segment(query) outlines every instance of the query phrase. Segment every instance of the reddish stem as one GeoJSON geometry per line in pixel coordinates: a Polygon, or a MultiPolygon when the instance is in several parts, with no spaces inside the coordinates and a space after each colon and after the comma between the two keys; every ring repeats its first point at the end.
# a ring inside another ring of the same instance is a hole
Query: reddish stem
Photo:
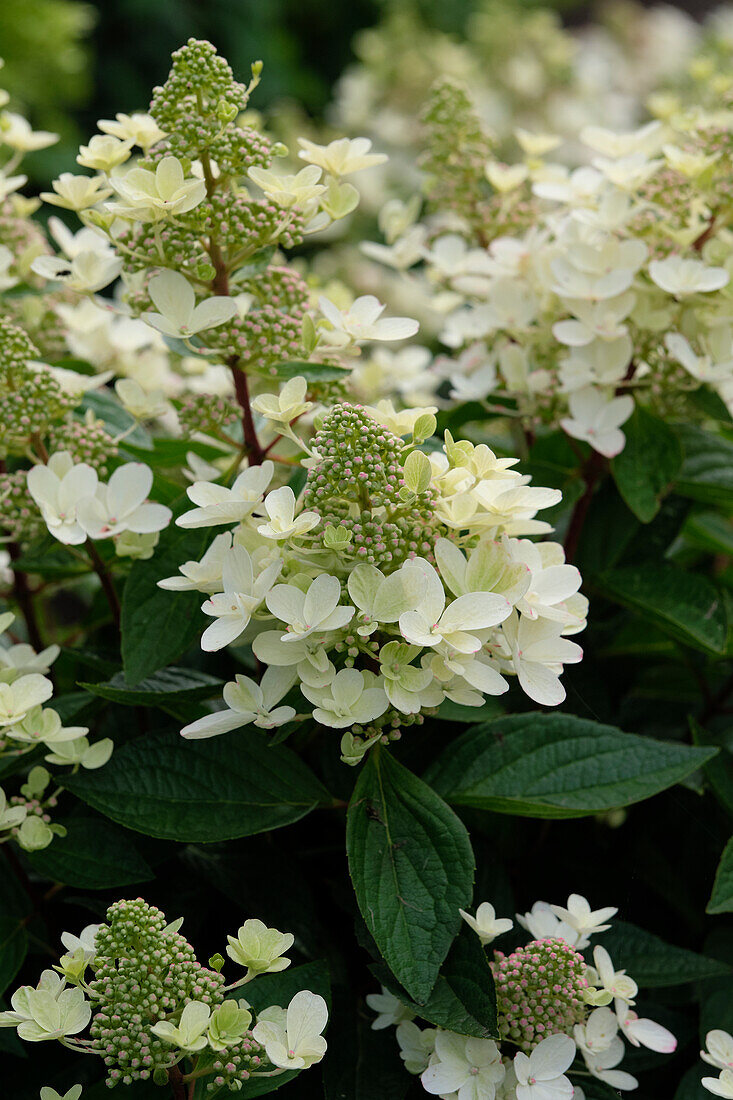
{"type": "Polygon", "coordinates": [[[583,495],[579,498],[574,507],[568,527],[564,545],[567,563],[572,563],[575,558],[583,528],[597,483],[603,471],[604,465],[603,456],[594,451],[585,465],[583,472],[585,483],[585,489],[583,495]]]}

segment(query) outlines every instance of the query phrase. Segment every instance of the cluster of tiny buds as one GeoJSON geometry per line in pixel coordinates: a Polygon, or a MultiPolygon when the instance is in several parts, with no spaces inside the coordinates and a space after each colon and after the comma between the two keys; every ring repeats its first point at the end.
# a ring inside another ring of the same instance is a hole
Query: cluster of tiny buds
{"type": "MultiPolygon", "coordinates": [[[[34,816],[40,818],[45,824],[50,824],[52,819],[50,814],[47,811],[56,807],[59,799],[55,796],[51,796],[42,803],[37,797],[27,798],[21,795],[13,795],[8,800],[10,805],[14,807],[24,806],[26,810],[26,817],[34,816]]],[[[17,836],[19,832],[19,826],[11,830],[11,835],[17,836]]]]}
{"type": "Polygon", "coordinates": [[[245,190],[235,193],[215,193],[197,209],[200,213],[202,230],[206,235],[215,237],[226,254],[244,253],[250,256],[277,241],[283,248],[290,249],[302,242],[303,217],[300,212],[292,211],[286,228],[282,228],[282,209],[268,199],[252,199],[245,190]]]}
{"type": "Polygon", "coordinates": [[[427,133],[427,150],[422,160],[427,176],[428,198],[432,205],[443,210],[448,208],[474,226],[482,228],[487,220],[486,204],[480,200],[482,196],[488,197],[489,190],[484,171],[485,166],[492,153],[492,142],[483,129],[465,89],[450,79],[444,78],[434,84],[423,117],[427,133]]]}
{"type": "Polygon", "coordinates": [[[108,432],[103,421],[87,419],[83,421],[67,418],[59,424],[53,424],[47,429],[46,447],[49,453],[68,451],[76,463],[85,463],[96,469],[100,477],[105,478],[109,472],[109,462],[118,455],[118,446],[108,432]]]}
{"type": "Polygon", "coordinates": [[[582,956],[563,940],[547,938],[533,941],[508,955],[496,950],[492,966],[496,986],[500,1034],[528,1053],[543,1038],[559,1032],[571,1034],[574,1024],[584,1022],[588,1008],[582,996],[589,985],[585,977],[586,963],[582,956]]]}
{"type": "Polygon", "coordinates": [[[230,67],[210,42],[189,39],[186,45],[173,54],[171,71],[164,86],[154,88],[150,112],[167,136],[148,160],[151,167],[156,157],[169,153],[189,164],[205,152],[224,176],[244,176],[250,166],[269,167],[271,157],[269,140],[255,129],[238,127],[234,121],[247,105],[248,91],[245,86],[235,81],[230,67]]]}
{"type": "Polygon", "coordinates": [[[25,371],[28,361],[39,358],[39,352],[25,331],[6,317],[0,317],[0,386],[7,380],[11,372],[15,369],[25,371]]]}
{"type": "Polygon", "coordinates": [[[325,416],[315,436],[314,445],[317,461],[309,471],[304,496],[304,507],[318,512],[323,518],[323,532],[335,527],[350,532],[351,540],[338,551],[343,556],[370,564],[395,564],[419,554],[430,557],[435,539],[432,494],[426,493],[406,504],[399,493],[404,487],[402,460],[405,449],[403,441],[372,419],[361,407],[343,403],[334,406],[325,416]]]}
{"type": "Polygon", "coordinates": [[[150,1030],[157,1021],[172,1016],[194,998],[214,1007],[223,1001],[223,976],[197,962],[192,946],[178,932],[166,927],[165,916],[161,911],[139,899],[114,903],[107,912],[107,924],[101,926],[96,939],[97,952],[92,964],[95,974],[89,988],[98,1005],[90,1032],[96,1050],[103,1058],[108,1070],[108,1084],[149,1078],[156,1070],[164,1070],[172,1063],[171,1048],[150,1030]]]}
{"type": "Polygon", "coordinates": [[[178,418],[184,436],[192,437],[197,433],[218,437],[224,429],[238,420],[237,406],[233,398],[204,394],[193,394],[185,397],[178,411],[178,418]]]}
{"type": "Polygon", "coordinates": [[[284,314],[269,303],[265,303],[257,307],[251,308],[244,317],[236,317],[230,322],[207,332],[207,344],[220,350],[225,357],[233,356],[247,362],[252,361],[257,368],[274,362],[296,358],[301,348],[301,319],[284,314]]]}
{"type": "Polygon", "coordinates": [[[46,529],[38,508],[30,496],[27,487],[27,471],[22,469],[0,475],[0,529],[9,536],[11,541],[18,543],[28,543],[39,537],[46,529]]]}

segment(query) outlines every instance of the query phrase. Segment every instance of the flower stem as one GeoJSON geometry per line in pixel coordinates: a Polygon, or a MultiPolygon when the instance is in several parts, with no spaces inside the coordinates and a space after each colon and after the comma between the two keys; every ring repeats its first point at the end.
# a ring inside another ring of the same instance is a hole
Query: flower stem
{"type": "Polygon", "coordinates": [[[100,581],[112,613],[116,625],[119,631],[120,626],[121,610],[119,598],[111,576],[91,539],[87,539],[86,548],[95,571],[100,581]]]}

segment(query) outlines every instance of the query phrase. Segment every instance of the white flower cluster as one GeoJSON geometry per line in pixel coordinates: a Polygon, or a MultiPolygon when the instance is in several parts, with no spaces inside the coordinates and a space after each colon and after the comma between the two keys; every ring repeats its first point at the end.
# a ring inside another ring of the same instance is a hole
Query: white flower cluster
{"type": "MultiPolygon", "coordinates": [[[[181,731],[188,738],[208,737],[252,723],[269,729],[295,718],[296,707],[282,701],[296,683],[317,723],[347,732],[342,742],[343,757],[355,763],[375,739],[444,700],[479,707],[487,696],[508,691],[507,674],[516,675],[523,690],[536,702],[554,706],[566,696],[559,678],[564,664],[580,661],[583,650],[566,636],[584,629],[587,600],[577,592],[582,580],[576,567],[565,564],[561,545],[526,538],[551,529],[534,515],[562,499],[559,491],[530,486],[529,479],[511,468],[517,460],[498,458],[487,446],[453,441],[448,433],[442,450],[425,453],[412,449],[378,423],[386,411],[335,406],[335,412],[372,426],[373,438],[407,456],[393,474],[395,505],[372,508],[369,515],[374,534],[356,549],[351,536],[302,503],[289,486],[270,489],[275,470],[271,461],[245,469],[229,487],[213,481],[194,483],[187,492],[196,507],[176,519],[180,527],[237,527],[216,536],[201,560],[183,563],[180,575],[159,582],[162,588],[199,591],[207,596],[201,610],[214,621],[202,634],[202,649],[214,652],[230,644],[249,644],[264,670],[260,683],[242,674],[224,688],[225,708],[190,724],[181,731]],[[386,527],[419,500],[428,526],[406,536],[402,554],[383,553],[376,565],[363,560],[372,547],[378,553],[386,527]]],[[[310,471],[305,499],[317,500],[309,486],[322,482],[318,435],[312,449],[300,439],[310,471]]],[[[363,497],[343,514],[354,524],[373,490],[366,472],[354,481],[363,497]]],[[[429,410],[408,410],[396,426],[406,435],[426,416],[434,421],[429,410]]],[[[340,461],[359,463],[362,458],[339,439],[340,461]]]]}
{"type": "MultiPolygon", "coordinates": [[[[560,424],[567,434],[611,458],[626,445],[622,427],[638,401],[665,412],[672,402],[706,384],[733,409],[733,314],[730,276],[733,266],[730,234],[719,220],[719,196],[729,161],[730,115],[697,109],[623,134],[587,125],[578,137],[591,164],[574,169],[544,160],[537,148],[553,148],[560,140],[532,143],[523,135],[524,158],[517,172],[499,182],[491,162],[485,166],[496,192],[480,234],[451,209],[431,216],[422,226],[408,225],[390,247],[390,255],[404,250],[417,231],[421,237],[402,266],[416,295],[443,317],[438,337],[455,355],[438,357],[432,366],[434,392],[446,389],[449,403],[482,402],[487,412],[500,412],[491,399],[510,396],[529,430],[544,422],[560,424]]],[[[398,373],[391,391],[397,395],[409,380],[398,373]]]]}
{"type": "Polygon", "coordinates": [[[27,476],[28,490],[36,503],[51,535],[66,545],[79,545],[88,541],[112,538],[118,551],[132,556],[149,555],[157,541],[158,533],[169,524],[172,514],[168,507],[146,501],[154,480],[151,469],[143,463],[127,463],[117,468],[106,483],[100,482],[96,469],[85,463],[75,463],[69,452],[57,452],[49,456],[48,462],[31,467],[27,476]]]}
{"type": "MultiPolygon", "coordinates": [[[[13,613],[0,614],[0,759],[28,754],[41,745],[46,752],[44,760],[52,765],[91,769],[100,768],[110,759],[114,743],[107,737],[90,745],[87,727],[64,725],[57,711],[45,705],[53,696],[53,685],[48,672],[61,651],[53,644],[38,653],[27,643],[13,643],[10,633],[14,620],[13,613]]],[[[51,822],[50,811],[56,806],[58,791],[48,791],[52,776],[44,766],[35,766],[30,771],[19,795],[9,802],[0,787],[0,844],[13,838],[24,850],[31,851],[48,847],[55,834],[64,834],[64,828],[51,822]]]]}
{"type": "MultiPolygon", "coordinates": [[[[598,945],[593,950],[593,965],[585,965],[578,952],[589,945],[591,936],[606,931],[617,908],[608,906],[594,912],[583,895],[571,894],[565,907],[536,901],[530,912],[516,918],[541,947],[561,946],[585,971],[578,986],[585,1006],[583,1021],[562,1025],[562,1000],[568,991],[551,971],[552,964],[519,974],[521,950],[508,957],[497,951],[492,967],[496,981],[502,1041],[474,1038],[438,1028],[418,1028],[412,1011],[386,990],[367,996],[367,1004],[378,1014],[371,1027],[379,1029],[394,1025],[405,1069],[420,1077],[425,1092],[450,1100],[583,1100],[584,1092],[573,1078],[576,1055],[583,1059],[583,1073],[621,1091],[636,1089],[638,1082],[631,1074],[616,1068],[624,1056],[623,1036],[634,1047],[643,1046],[660,1053],[673,1053],[677,1039],[665,1028],[649,1019],[640,1019],[632,1008],[638,985],[622,970],[616,971],[607,950],[598,945]],[[523,1029],[534,1027],[533,1008],[543,1015],[530,1049],[511,1055],[501,1049],[505,1038],[511,1046],[523,1046],[523,1029]],[[501,1028],[504,1010],[516,1014],[519,1029],[501,1028]],[[539,977],[540,995],[536,1001],[521,1005],[511,1002],[530,997],[539,977]],[[507,977],[516,984],[504,986],[507,977]]],[[[485,946],[510,930],[514,922],[497,918],[492,904],[483,902],[474,916],[460,911],[485,946]]],[[[733,1040],[721,1032],[712,1032],[711,1056],[702,1055],[712,1064],[723,1066],[720,1058],[733,1056],[733,1040]]],[[[726,1097],[733,1093],[710,1089],[726,1097]]]]}

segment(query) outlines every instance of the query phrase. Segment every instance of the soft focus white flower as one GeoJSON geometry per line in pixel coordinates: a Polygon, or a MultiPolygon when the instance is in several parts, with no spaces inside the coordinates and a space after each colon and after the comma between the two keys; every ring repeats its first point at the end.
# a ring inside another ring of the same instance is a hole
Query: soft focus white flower
{"type": "Polygon", "coordinates": [[[493,905],[488,902],[483,902],[477,908],[475,918],[463,909],[459,909],[460,914],[469,926],[475,931],[483,945],[487,945],[499,936],[510,930],[513,926],[513,920],[506,918],[496,918],[496,913],[493,905]]]}
{"type": "Polygon", "coordinates": [[[626,1091],[635,1089],[638,1085],[637,1079],[627,1072],[615,1068],[623,1059],[625,1052],[625,1048],[621,1039],[617,1037],[611,1040],[610,1044],[598,1053],[583,1052],[586,1067],[593,1076],[615,1089],[626,1091]]]}
{"type": "Polygon", "coordinates": [[[569,894],[566,907],[551,905],[552,912],[562,921],[574,928],[580,937],[584,938],[608,930],[612,925],[603,923],[615,915],[618,911],[617,907],[605,907],[598,910],[592,911],[587,899],[580,894],[569,894]]]}
{"type": "Polygon", "coordinates": [[[372,142],[366,137],[350,139],[346,137],[331,141],[326,147],[302,138],[297,139],[301,148],[298,156],[303,160],[318,166],[335,177],[342,177],[386,162],[388,158],[383,154],[370,153],[372,142]]]}
{"type": "Polygon", "coordinates": [[[108,177],[121,202],[108,204],[107,210],[124,218],[144,222],[159,221],[172,216],[189,212],[202,202],[206,194],[206,183],[202,180],[185,178],[181,162],[175,156],[165,156],[152,171],[139,167],[114,170],[108,177]]]}
{"type": "Polygon", "coordinates": [[[733,1098],[733,1070],[728,1069],[724,1069],[721,1073],[718,1078],[708,1077],[703,1077],[701,1083],[705,1089],[714,1094],[728,1099],[733,1098]]]}
{"type": "Polygon", "coordinates": [[[206,1031],[209,1023],[211,1012],[210,1007],[201,1001],[191,1000],[184,1007],[178,1025],[166,1020],[159,1021],[153,1025],[151,1029],[153,1033],[165,1042],[188,1052],[193,1053],[203,1050],[207,1045],[206,1031]]]}
{"type": "Polygon", "coordinates": [[[153,484],[153,474],[151,468],[142,463],[128,463],[116,468],[107,484],[98,484],[94,496],[88,496],[79,503],[77,513],[79,525],[90,538],[97,539],[113,537],[127,531],[141,534],[161,531],[168,525],[172,517],[171,510],[165,506],[146,501],[153,484]]]}
{"type": "Polygon", "coordinates": [[[328,1019],[327,1005],[323,998],[305,989],[294,996],[285,1012],[279,1008],[266,1009],[258,1014],[258,1021],[253,1031],[254,1039],[265,1047],[265,1053],[272,1064],[283,1069],[304,1069],[321,1061],[328,1047],[322,1034],[328,1019]]]}
{"type": "Polygon", "coordinates": [[[21,722],[33,708],[42,704],[50,698],[53,692],[53,686],[50,680],[37,673],[29,673],[18,677],[10,683],[0,681],[0,727],[14,725],[21,722]]]}
{"type": "Polygon", "coordinates": [[[634,407],[634,399],[629,395],[607,399],[601,391],[593,387],[586,387],[569,395],[570,417],[561,419],[561,425],[568,434],[575,438],[589,443],[594,450],[607,457],[613,457],[621,452],[625,444],[625,437],[620,427],[632,414],[634,407]]]}
{"type": "Polygon", "coordinates": [[[252,167],[248,171],[249,178],[260,187],[272,202],[286,209],[306,206],[321,196],[326,190],[325,184],[319,183],[323,171],[315,165],[309,165],[293,175],[281,175],[272,170],[252,167]]]}
{"type": "Polygon", "coordinates": [[[115,391],[126,411],[139,420],[153,419],[162,415],[169,406],[161,389],[146,391],[136,380],[127,378],[118,380],[115,384],[115,391]]]}
{"type": "Polygon", "coordinates": [[[70,741],[55,743],[53,752],[45,756],[44,760],[53,764],[73,766],[78,765],[88,770],[95,770],[105,765],[111,757],[114,747],[114,742],[109,738],[104,738],[91,745],[86,737],[82,736],[70,741]]]}
{"type": "Polygon", "coordinates": [[[665,259],[652,261],[649,265],[649,273],[654,283],[669,294],[680,297],[696,293],[708,293],[720,289],[728,284],[730,276],[724,267],[710,267],[698,260],[682,258],[678,256],[670,256],[665,259]]]}
{"type": "Polygon", "coordinates": [[[42,149],[54,144],[59,140],[59,135],[55,133],[46,131],[33,131],[27,120],[19,114],[4,110],[0,116],[0,144],[4,144],[18,152],[25,153],[42,149]]]}
{"type": "Polygon", "coordinates": [[[122,140],[111,135],[98,135],[91,136],[88,145],[81,145],[76,159],[78,164],[96,171],[109,172],[114,168],[123,163],[129,158],[133,143],[132,139],[122,140]]]}
{"type": "Polygon", "coordinates": [[[277,929],[268,927],[259,919],[249,919],[238,929],[237,936],[228,936],[227,954],[235,963],[246,968],[250,978],[260,974],[280,972],[288,967],[291,961],[284,954],[293,946],[294,936],[290,933],[281,933],[277,929]]]}
{"type": "Polygon", "coordinates": [[[627,975],[625,970],[615,971],[609,954],[606,949],[597,944],[593,952],[594,968],[591,968],[592,984],[599,985],[615,998],[631,1005],[638,991],[638,987],[635,981],[627,975]]]}
{"type": "Polygon", "coordinates": [[[187,279],[179,273],[168,270],[152,278],[148,285],[148,292],[158,312],[142,313],[142,319],[163,334],[173,338],[189,337],[201,331],[224,324],[237,314],[237,307],[233,298],[222,296],[207,297],[197,305],[195,293],[187,279]]]}
{"type": "Polygon", "coordinates": [[[369,672],[345,667],[337,672],[331,681],[323,687],[314,687],[302,682],[301,691],[314,706],[313,717],[323,725],[338,729],[371,722],[382,715],[388,708],[388,699],[376,676],[369,672]]]}
{"type": "Polygon", "coordinates": [[[455,1094],[459,1100],[494,1100],[497,1087],[503,1080],[505,1071],[497,1045],[489,1039],[470,1038],[439,1029],[435,1038],[435,1047],[427,1069],[420,1075],[424,1090],[432,1095],[441,1096],[455,1094]]]}
{"type": "Polygon", "coordinates": [[[564,1075],[572,1063],[575,1056],[575,1044],[569,1036],[557,1034],[542,1040],[531,1052],[529,1056],[520,1051],[514,1057],[514,1070],[517,1080],[516,1094],[517,1100],[573,1100],[573,1084],[564,1075]]]}
{"type": "Polygon", "coordinates": [[[184,727],[180,732],[186,739],[202,739],[225,733],[251,723],[263,729],[273,729],[292,720],[296,713],[292,707],[277,705],[298,679],[296,670],[286,666],[274,666],[266,669],[259,684],[247,676],[237,674],[234,682],[227,683],[223,690],[223,696],[227,709],[214,712],[184,727]]]}
{"type": "Polygon", "coordinates": [[[727,1032],[721,1029],[713,1029],[707,1033],[705,1041],[706,1049],[700,1052],[701,1058],[707,1063],[720,1069],[733,1069],[733,1037],[727,1032]]]}
{"type": "Polygon", "coordinates": [[[523,914],[516,914],[518,923],[529,932],[533,939],[558,938],[563,940],[571,946],[581,950],[588,946],[590,941],[586,938],[579,935],[575,929],[561,921],[554,914],[550,905],[543,901],[538,901],[533,904],[530,912],[523,914]]]}
{"type": "Polygon", "coordinates": [[[354,613],[353,607],[340,606],[341,587],[337,578],[321,573],[310,584],[306,592],[292,584],[280,584],[271,589],[266,596],[267,607],[273,615],[287,625],[281,640],[289,645],[305,639],[314,633],[340,629],[350,621],[354,613]]]}
{"type": "Polygon", "coordinates": [[[287,485],[269,493],[264,499],[264,508],[268,518],[268,522],[257,526],[258,533],[266,538],[278,541],[303,535],[320,524],[321,518],[318,513],[308,511],[295,515],[296,499],[292,489],[287,485]]]}
{"type": "Polygon", "coordinates": [[[254,398],[251,403],[253,410],[259,413],[269,420],[285,425],[289,424],[312,407],[313,403],[305,399],[308,387],[306,379],[300,376],[296,376],[285,383],[277,394],[261,394],[254,398]]]}
{"type": "Polygon", "coordinates": [[[52,182],[53,192],[41,192],[40,196],[46,203],[70,210],[79,211],[86,209],[107,198],[112,194],[112,190],[107,185],[105,178],[101,176],[76,175],[72,173],[65,172],[52,182]]]}
{"type": "Polygon", "coordinates": [[[417,321],[405,317],[385,318],[380,317],[385,307],[374,295],[366,295],[356,299],[348,310],[342,312],[326,297],[319,298],[319,307],[323,315],[333,328],[327,334],[329,341],[344,345],[371,340],[400,340],[413,336],[417,333],[419,326],[417,321]]]}
{"type": "Polygon", "coordinates": [[[43,518],[51,534],[59,541],[68,544],[77,545],[86,541],[87,535],[77,519],[77,512],[80,504],[94,495],[98,486],[98,475],[92,467],[84,463],[75,464],[70,453],[61,451],[51,454],[46,465],[33,466],[26,477],[29,493],[39,507],[43,518]]]}
{"type": "Polygon", "coordinates": [[[214,593],[202,606],[202,611],[216,620],[202,634],[201,646],[204,651],[214,652],[235,641],[247,627],[254,611],[260,607],[276,580],[282,568],[282,561],[273,562],[256,575],[251,556],[245,547],[237,545],[223,552],[221,562],[223,591],[214,593]]]}
{"type": "Polygon", "coordinates": [[[104,133],[109,134],[123,141],[129,140],[146,151],[154,144],[161,140],[165,135],[151,116],[145,113],[139,112],[130,115],[123,113],[117,113],[114,120],[98,120],[97,127],[104,133]]]}
{"type": "Polygon", "coordinates": [[[250,467],[240,474],[230,488],[210,482],[197,481],[187,489],[187,495],[197,507],[178,517],[175,523],[181,527],[188,528],[214,526],[238,522],[250,514],[261,501],[274,474],[274,465],[269,459],[260,465],[250,467]]]}
{"type": "Polygon", "coordinates": [[[53,1040],[77,1034],[85,1029],[91,1018],[91,1007],[81,988],[64,988],[65,984],[61,978],[51,970],[45,970],[37,987],[22,986],[11,996],[11,1010],[0,1012],[0,1027],[16,1027],[18,1036],[26,1041],[35,1042],[53,1040]]]}
{"type": "MultiPolygon", "coordinates": [[[[0,831],[11,830],[16,828],[22,824],[27,814],[27,808],[25,805],[13,806],[8,805],[7,798],[2,788],[0,788],[0,831]]],[[[0,1027],[2,1025],[0,1017],[0,1027]]]]}
{"type": "Polygon", "coordinates": [[[402,613],[399,618],[400,631],[406,640],[415,645],[432,647],[444,642],[451,648],[461,653],[476,653],[481,647],[481,641],[477,633],[503,622],[511,614],[512,606],[505,597],[491,592],[471,592],[458,597],[446,607],[446,594],[438,573],[425,559],[415,558],[412,563],[413,567],[421,570],[424,577],[424,590],[415,608],[402,613]]]}
{"type": "Polygon", "coordinates": [[[677,1041],[674,1035],[667,1029],[652,1020],[640,1018],[628,1005],[624,1000],[615,999],[615,1009],[619,1025],[624,1036],[634,1046],[643,1046],[656,1052],[669,1054],[675,1051],[677,1046],[677,1041]]]}
{"type": "Polygon", "coordinates": [[[82,950],[87,961],[93,958],[96,953],[96,937],[101,925],[99,924],[92,924],[85,927],[78,936],[68,932],[63,932],[61,936],[61,942],[68,952],[73,953],[80,949],[82,950]]]}
{"type": "Polygon", "coordinates": [[[428,1028],[421,1030],[416,1024],[409,1020],[404,1020],[397,1025],[396,1036],[400,1049],[400,1055],[408,1072],[415,1075],[421,1075],[427,1067],[435,1048],[436,1029],[428,1028]]]}
{"type": "Polygon", "coordinates": [[[365,999],[368,1007],[377,1014],[371,1025],[372,1029],[379,1030],[413,1019],[415,1013],[400,1002],[399,999],[382,986],[380,993],[367,995],[365,999]]]}
{"type": "Polygon", "coordinates": [[[58,256],[39,256],[30,266],[35,273],[47,279],[62,282],[72,290],[82,293],[93,293],[103,288],[118,277],[122,269],[122,261],[111,253],[96,250],[79,252],[71,261],[58,256]]]}
{"type": "Polygon", "coordinates": [[[209,594],[222,592],[222,583],[223,565],[227,553],[232,546],[232,534],[227,532],[215,537],[200,561],[187,561],[180,566],[180,575],[158,581],[158,586],[166,590],[179,591],[198,591],[209,594]]]}

